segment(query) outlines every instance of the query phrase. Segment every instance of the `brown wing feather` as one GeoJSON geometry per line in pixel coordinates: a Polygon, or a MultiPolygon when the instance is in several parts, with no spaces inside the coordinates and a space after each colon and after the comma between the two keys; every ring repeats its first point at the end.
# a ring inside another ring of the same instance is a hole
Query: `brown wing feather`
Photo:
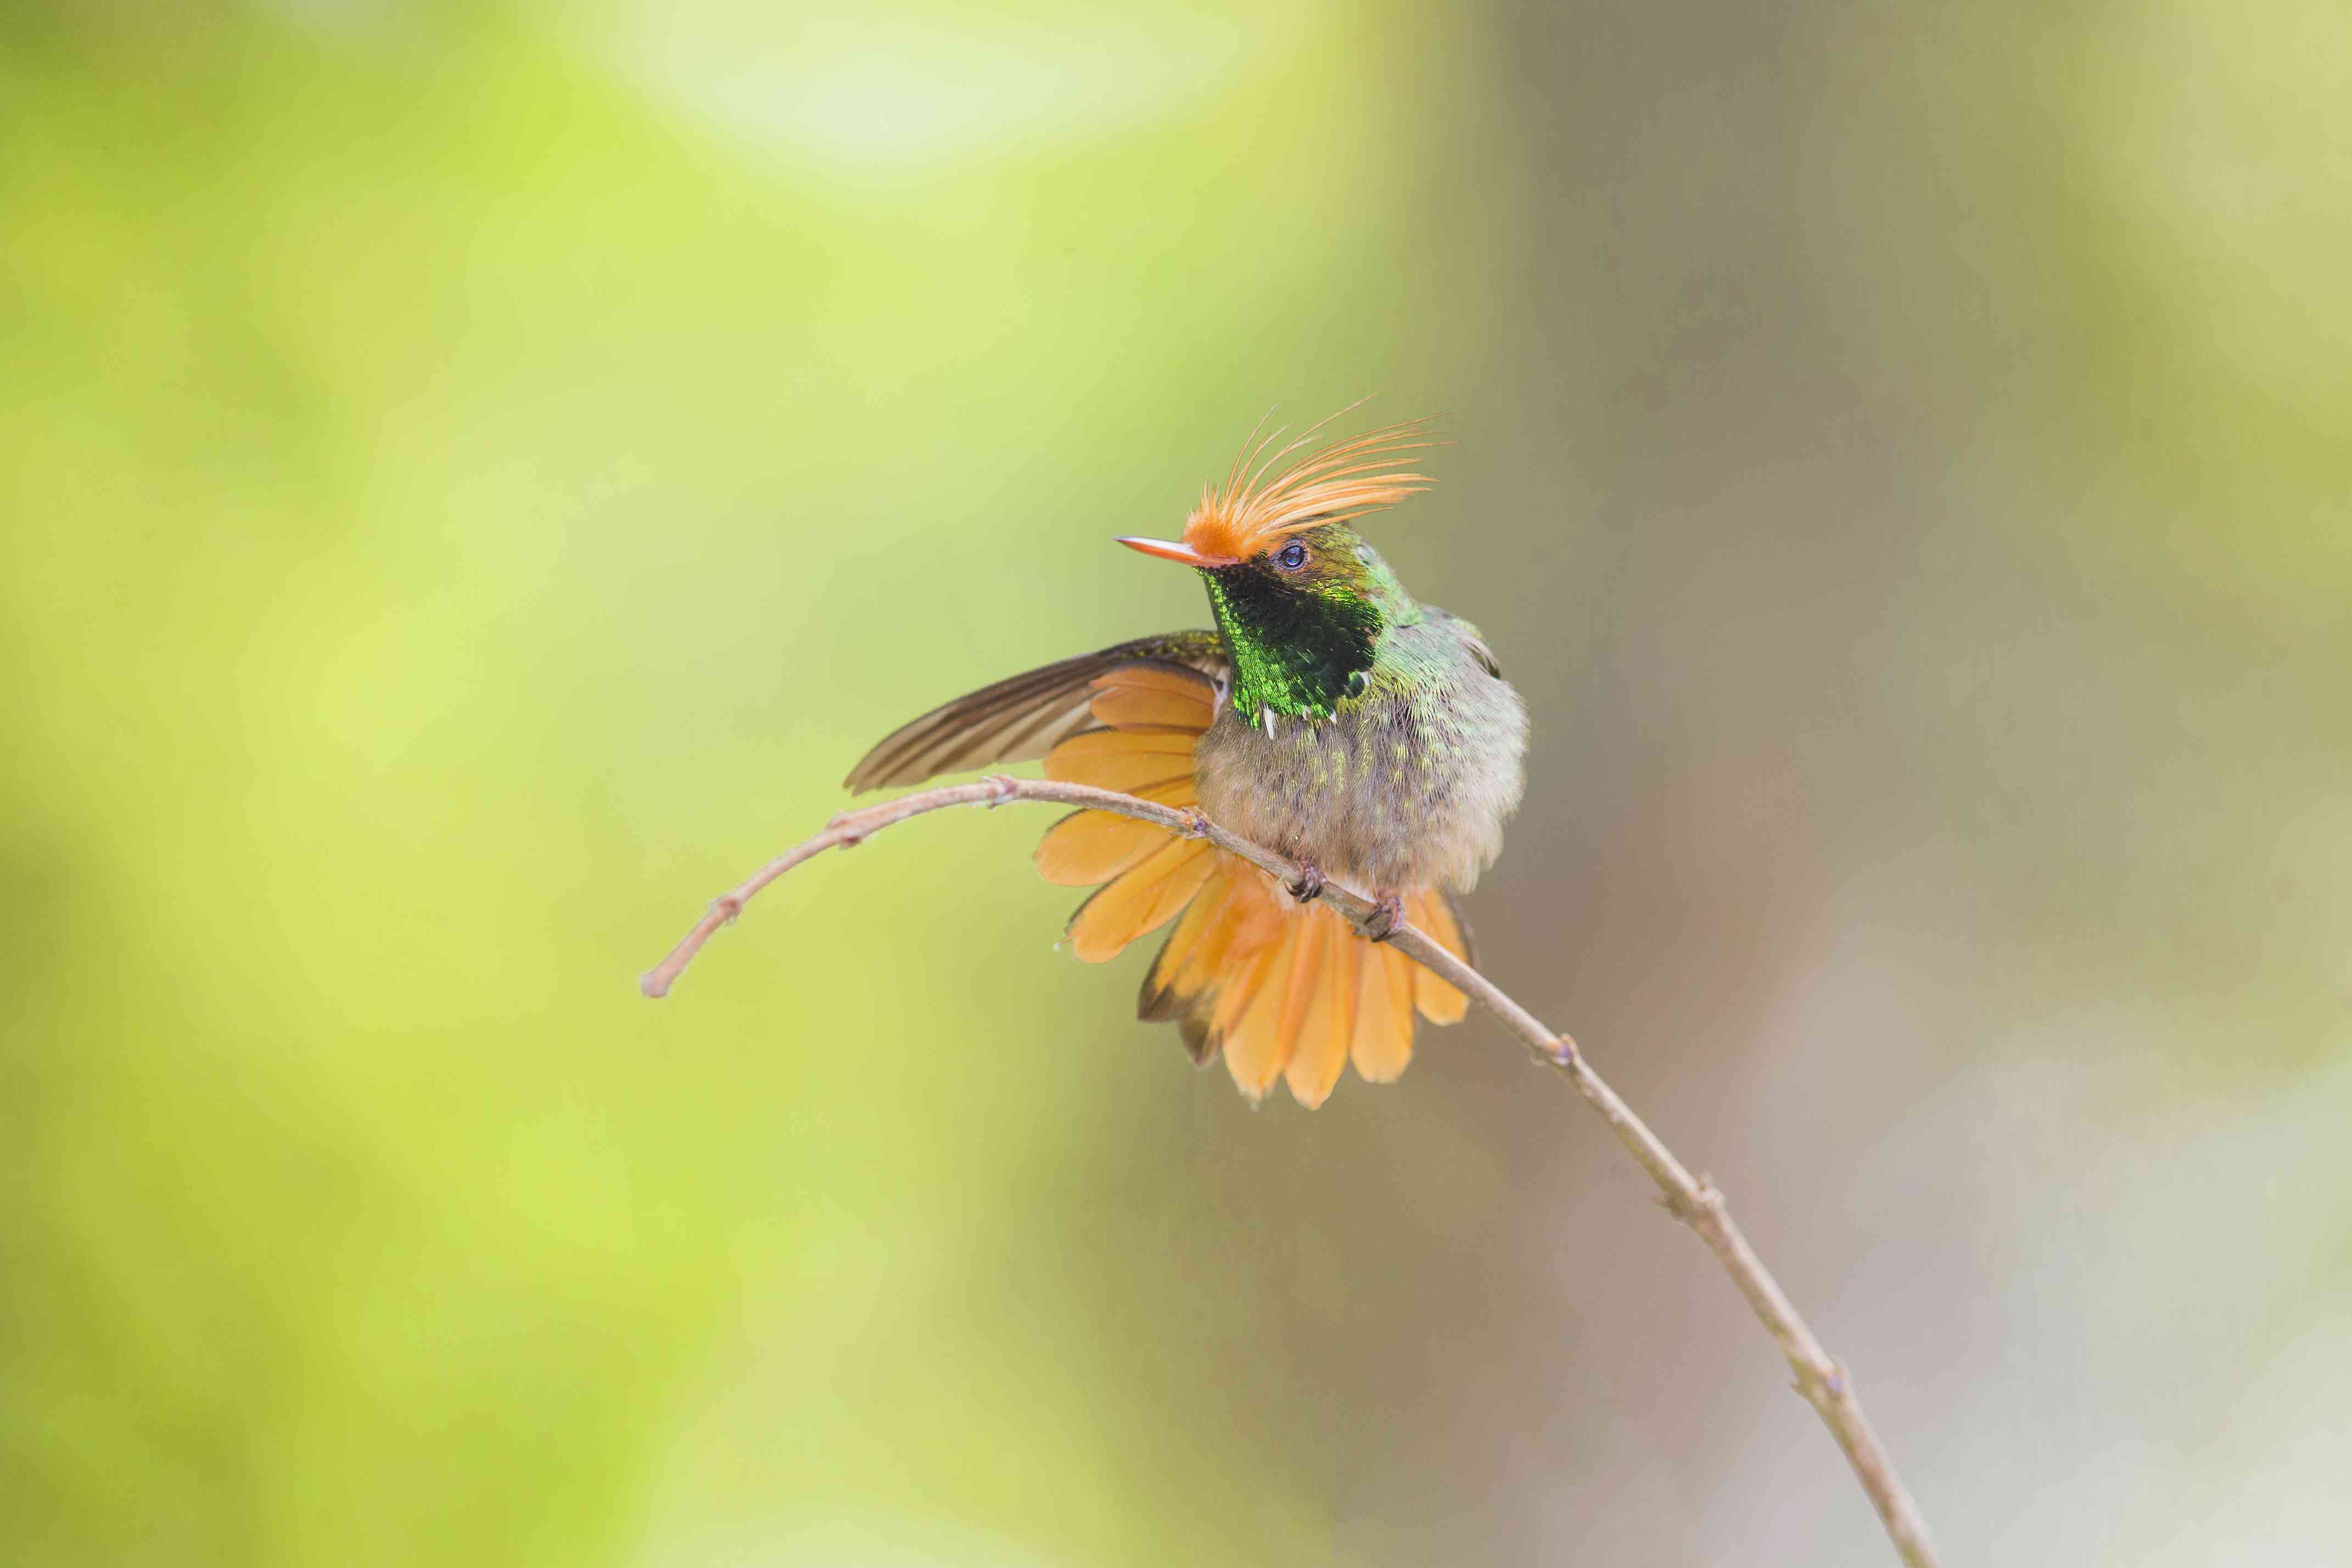
{"type": "Polygon", "coordinates": [[[844,782],[852,793],[919,783],[938,773],[1042,757],[1062,741],[1097,723],[1089,707],[1091,681],[1123,664],[1150,663],[1184,668],[1222,688],[1228,668],[1223,644],[1213,631],[1198,630],[1142,638],[1015,675],[937,708],[890,733],[860,761],[844,782]]]}

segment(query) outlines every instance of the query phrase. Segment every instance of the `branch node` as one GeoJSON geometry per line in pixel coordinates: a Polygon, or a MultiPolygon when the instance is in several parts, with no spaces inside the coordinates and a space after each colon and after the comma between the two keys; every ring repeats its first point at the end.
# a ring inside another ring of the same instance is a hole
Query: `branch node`
{"type": "Polygon", "coordinates": [[[719,916],[722,924],[729,925],[735,923],[743,908],[743,900],[733,892],[714,899],[710,901],[709,911],[719,916]]]}
{"type": "Polygon", "coordinates": [[[1563,1070],[1575,1068],[1581,1062],[1579,1048],[1571,1037],[1561,1033],[1554,1037],[1550,1046],[1543,1054],[1549,1064],[1563,1070]]]}
{"type": "Polygon", "coordinates": [[[1201,839],[1209,837],[1210,822],[1204,814],[1197,805],[1183,809],[1185,824],[1181,836],[1187,839],[1201,839]]]}
{"type": "Polygon", "coordinates": [[[1720,1218],[1724,1206],[1721,1194],[1708,1175],[1702,1173],[1697,1178],[1694,1188],[1687,1195],[1678,1191],[1667,1194],[1662,1200],[1671,1214],[1681,1222],[1697,1230],[1709,1218],[1720,1218]]]}
{"type": "Polygon", "coordinates": [[[990,775],[983,781],[992,786],[994,793],[986,804],[991,810],[1018,797],[1021,782],[1011,774],[998,773],[990,775]]]}

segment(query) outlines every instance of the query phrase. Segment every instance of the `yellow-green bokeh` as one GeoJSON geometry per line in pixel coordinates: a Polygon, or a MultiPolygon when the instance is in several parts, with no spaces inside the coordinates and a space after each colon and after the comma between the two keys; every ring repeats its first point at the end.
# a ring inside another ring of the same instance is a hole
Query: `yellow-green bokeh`
{"type": "Polygon", "coordinates": [[[2352,1358],[2347,1063],[2352,304],[2344,19],[2324,5],[2007,8],[1932,20],[1822,5],[1774,22],[1668,8],[897,6],[854,16],[725,4],[538,7],[291,0],[246,10],[39,4],[0,19],[0,893],[3,1552],[25,1563],[1400,1563],[1527,1559],[1878,1561],[1867,1515],[1728,1289],[1657,1219],[1596,1128],[1482,1023],[1432,1040],[1402,1086],[1252,1114],[1128,1016],[1134,966],[1089,971],[1051,951],[1068,898],[1026,873],[1037,817],[936,818],[796,874],[656,1007],[633,984],[718,889],[838,807],[837,778],[874,734],[985,678],[1201,616],[1194,588],[1102,542],[1166,528],[1265,407],[1447,416],[1442,489],[1381,534],[1412,584],[1482,624],[1535,706],[1540,747],[1512,856],[1472,908],[1497,975],[1584,1041],[1740,1205],[1759,1242],[1857,1373],[1957,1561],[2303,1561],[2329,1533],[2352,1358]]]}

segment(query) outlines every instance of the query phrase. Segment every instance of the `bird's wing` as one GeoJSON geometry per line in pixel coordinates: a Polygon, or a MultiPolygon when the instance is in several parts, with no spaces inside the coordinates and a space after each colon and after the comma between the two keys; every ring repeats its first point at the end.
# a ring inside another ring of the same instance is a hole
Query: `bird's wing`
{"type": "Polygon", "coordinates": [[[1019,674],[945,704],[898,729],[874,747],[852,770],[845,784],[853,793],[918,783],[938,773],[1041,757],[1067,737],[1097,725],[1089,705],[1095,679],[1123,666],[1148,664],[1185,670],[1223,697],[1230,672],[1223,643],[1212,630],[1192,630],[1138,639],[1019,674]]]}
{"type": "Polygon", "coordinates": [[[1483,668],[1499,679],[1502,676],[1499,661],[1477,627],[1461,617],[1433,606],[1423,606],[1431,620],[1447,628],[1462,642],[1483,668]]]}

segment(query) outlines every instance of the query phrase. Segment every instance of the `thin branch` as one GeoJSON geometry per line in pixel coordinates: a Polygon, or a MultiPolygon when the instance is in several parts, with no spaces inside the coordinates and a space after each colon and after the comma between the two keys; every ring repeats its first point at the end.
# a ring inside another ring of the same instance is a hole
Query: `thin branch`
{"type": "MultiPolygon", "coordinates": [[[[1399,923],[1388,940],[1397,950],[1480,1002],[1525,1041],[1538,1058],[1564,1075],[1659,1187],[1670,1212],[1691,1227],[1715,1254],[1794,1373],[1796,1389],[1816,1411],[1846,1457],[1907,1568],[1934,1568],[1936,1559],[1923,1520],[1866,1417],[1843,1367],[1829,1355],[1747,1241],[1711,1180],[1692,1173],[1585,1060],[1571,1037],[1553,1032],[1495,984],[1410,924],[1399,923]]],[[[1298,879],[1303,868],[1216,825],[1202,815],[1086,785],[996,775],[980,782],[925,791],[836,816],[825,830],[775,858],[745,882],[714,900],[705,917],[639,984],[646,997],[663,997],[709,937],[735,919],[753,896],[793,868],[829,848],[852,847],[875,832],[918,816],[952,806],[1031,801],[1110,812],[1152,823],[1186,837],[1202,837],[1287,884],[1298,879]]],[[[1360,929],[1376,906],[1336,883],[1328,883],[1321,897],[1360,929]]]]}

